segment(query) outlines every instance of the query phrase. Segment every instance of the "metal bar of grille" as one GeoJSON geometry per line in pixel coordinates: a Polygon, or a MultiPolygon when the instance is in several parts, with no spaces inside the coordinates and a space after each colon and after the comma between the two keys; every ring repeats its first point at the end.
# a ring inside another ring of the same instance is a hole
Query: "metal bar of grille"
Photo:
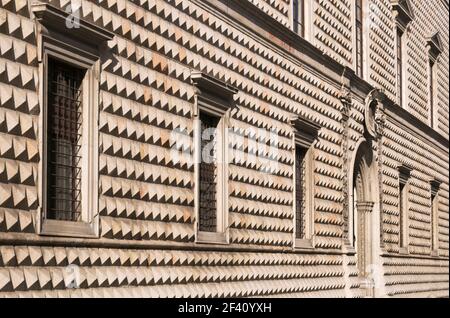
{"type": "Polygon", "coordinates": [[[81,140],[82,114],[81,99],[82,94],[81,85],[85,71],[57,60],[49,59],[48,74],[48,92],[47,145],[47,218],[56,220],[79,221],[81,216],[81,140]]]}
{"type": "Polygon", "coordinates": [[[202,156],[200,164],[199,175],[200,190],[199,207],[199,227],[200,231],[211,232],[217,232],[217,210],[216,203],[217,181],[217,175],[216,146],[216,130],[219,120],[218,118],[201,113],[201,150],[202,156]],[[207,146],[211,151],[210,156],[205,156],[206,151],[204,151],[207,146]]]}
{"type": "Polygon", "coordinates": [[[306,164],[305,160],[306,154],[306,149],[296,145],[295,157],[296,181],[296,190],[295,194],[296,202],[296,238],[301,239],[305,237],[305,217],[304,212],[305,208],[304,203],[305,205],[305,174],[306,164]]]}

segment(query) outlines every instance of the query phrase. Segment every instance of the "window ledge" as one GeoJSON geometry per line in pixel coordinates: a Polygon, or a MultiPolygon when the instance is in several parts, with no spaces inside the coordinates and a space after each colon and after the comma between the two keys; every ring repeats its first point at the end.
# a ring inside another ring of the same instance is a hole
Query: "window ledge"
{"type": "Polygon", "coordinates": [[[356,254],[356,250],[354,246],[349,242],[345,242],[342,249],[344,254],[347,255],[354,255],[356,254]]]}
{"type": "Polygon", "coordinates": [[[314,244],[312,239],[295,239],[294,245],[294,249],[297,250],[309,250],[314,249],[314,244]]]}
{"type": "Polygon", "coordinates": [[[71,237],[74,238],[99,238],[92,224],[83,222],[77,222],[54,220],[50,220],[48,219],[43,221],[40,233],[40,235],[49,236],[71,237]]]}
{"type": "Polygon", "coordinates": [[[401,247],[399,250],[399,254],[406,255],[410,254],[409,253],[409,248],[407,247],[401,247]]]}
{"type": "Polygon", "coordinates": [[[197,235],[196,243],[201,244],[211,244],[228,245],[228,243],[227,236],[225,232],[221,233],[217,232],[198,232],[197,235]]]}

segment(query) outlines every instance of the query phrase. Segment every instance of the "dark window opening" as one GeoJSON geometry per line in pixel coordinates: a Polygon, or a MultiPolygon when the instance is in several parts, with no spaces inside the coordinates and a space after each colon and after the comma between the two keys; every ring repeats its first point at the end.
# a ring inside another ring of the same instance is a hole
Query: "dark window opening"
{"type": "Polygon", "coordinates": [[[356,74],[361,77],[363,77],[363,0],[356,0],[356,74]]]}
{"type": "Polygon", "coordinates": [[[296,176],[295,183],[296,189],[295,193],[296,207],[296,238],[301,239],[305,238],[305,209],[306,179],[306,157],[307,149],[296,145],[295,156],[295,170],[296,176]]]}
{"type": "Polygon", "coordinates": [[[432,194],[431,197],[431,238],[432,247],[431,245],[432,250],[437,250],[438,248],[438,219],[437,215],[438,209],[437,211],[438,206],[438,202],[436,194],[432,194]]]}
{"type": "Polygon", "coordinates": [[[54,59],[48,59],[47,131],[47,211],[46,215],[48,219],[71,221],[80,221],[81,215],[81,139],[82,113],[82,91],[81,86],[85,71],[54,59]]]}
{"type": "Polygon", "coordinates": [[[399,234],[400,232],[399,239],[399,243],[400,247],[404,247],[405,243],[403,231],[405,230],[405,222],[406,222],[405,218],[407,217],[406,214],[404,203],[406,185],[404,183],[400,183],[399,190],[399,221],[400,229],[399,234]]]}
{"type": "Polygon", "coordinates": [[[429,84],[430,104],[430,119],[431,127],[434,127],[434,81],[434,65],[433,61],[430,60],[429,63],[429,84]]]}
{"type": "Polygon", "coordinates": [[[199,201],[199,230],[206,232],[217,232],[217,199],[216,195],[217,191],[217,178],[218,174],[217,159],[217,127],[219,122],[219,118],[202,112],[200,113],[201,129],[201,153],[199,173],[199,182],[200,186],[199,201]]]}
{"type": "Polygon", "coordinates": [[[293,24],[294,32],[298,33],[300,36],[304,37],[305,35],[305,5],[304,0],[293,0],[293,24]]]}
{"type": "Polygon", "coordinates": [[[399,105],[403,107],[403,66],[402,53],[403,55],[402,47],[403,43],[402,42],[403,33],[399,30],[397,30],[397,91],[399,103],[399,105]]]}

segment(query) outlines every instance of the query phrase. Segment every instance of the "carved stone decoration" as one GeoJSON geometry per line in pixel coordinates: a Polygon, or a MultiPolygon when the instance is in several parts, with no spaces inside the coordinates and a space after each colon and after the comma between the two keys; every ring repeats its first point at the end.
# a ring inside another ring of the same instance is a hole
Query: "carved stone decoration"
{"type": "Polygon", "coordinates": [[[378,138],[380,138],[382,137],[385,124],[386,120],[384,112],[384,108],[382,104],[378,104],[376,109],[375,112],[375,119],[374,117],[375,123],[375,130],[378,138]]]}
{"type": "Polygon", "coordinates": [[[383,137],[384,133],[384,129],[386,121],[386,117],[384,112],[384,108],[383,104],[379,103],[375,113],[375,118],[377,138],[377,152],[378,174],[379,197],[380,215],[379,221],[380,227],[380,245],[382,249],[384,247],[383,230],[383,169],[383,145],[384,139],[383,137]]]}
{"type": "Polygon", "coordinates": [[[365,108],[365,126],[367,134],[373,139],[377,139],[379,135],[381,135],[385,121],[384,117],[383,104],[383,100],[385,99],[385,95],[383,91],[378,89],[375,89],[370,93],[366,99],[365,108]]]}
{"type": "Polygon", "coordinates": [[[372,262],[371,251],[371,244],[370,239],[371,235],[370,220],[371,214],[374,206],[374,202],[369,202],[365,201],[363,202],[357,202],[356,204],[358,212],[358,232],[357,236],[358,256],[358,263],[359,275],[363,280],[361,288],[366,289],[367,296],[369,295],[373,286],[367,283],[369,266],[372,262]]]}
{"type": "Polygon", "coordinates": [[[342,87],[339,98],[343,106],[341,114],[342,116],[341,123],[343,131],[342,138],[342,143],[341,147],[343,155],[342,160],[342,178],[343,200],[343,236],[344,242],[348,240],[348,231],[349,205],[349,194],[348,190],[349,184],[348,185],[349,171],[348,148],[349,130],[348,121],[350,116],[350,112],[352,104],[351,91],[346,87],[342,87]]]}
{"type": "Polygon", "coordinates": [[[342,118],[342,122],[346,122],[348,120],[351,107],[352,103],[351,93],[349,89],[346,87],[342,87],[341,91],[339,95],[339,98],[343,106],[342,113],[341,111],[342,118]]]}

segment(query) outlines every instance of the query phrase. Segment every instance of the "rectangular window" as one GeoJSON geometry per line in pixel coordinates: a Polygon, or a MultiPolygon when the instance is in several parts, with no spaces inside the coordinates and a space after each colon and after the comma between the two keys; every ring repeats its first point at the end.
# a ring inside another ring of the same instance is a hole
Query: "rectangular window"
{"type": "Polygon", "coordinates": [[[81,18],[77,22],[77,28],[70,28],[66,22],[71,13],[47,3],[37,2],[30,5],[38,26],[36,29],[39,65],[39,99],[42,107],[39,116],[39,150],[41,156],[38,167],[39,211],[37,221],[38,232],[42,235],[71,237],[94,238],[99,236],[98,200],[99,194],[99,141],[98,125],[99,107],[100,49],[105,43],[113,38],[114,34],[81,18]]]}
{"type": "Polygon", "coordinates": [[[433,180],[430,182],[431,190],[431,211],[430,215],[431,227],[431,256],[439,256],[439,195],[440,187],[442,182],[438,180],[433,180]]]}
{"type": "Polygon", "coordinates": [[[399,194],[399,215],[400,223],[399,221],[400,228],[399,245],[401,248],[405,247],[405,233],[406,220],[405,205],[404,201],[406,196],[405,194],[406,184],[402,183],[400,183],[399,194]]]}
{"type": "Polygon", "coordinates": [[[305,0],[293,0],[293,26],[294,32],[298,33],[301,37],[305,37],[305,0]]]}
{"type": "Polygon", "coordinates": [[[435,82],[434,71],[434,63],[431,59],[429,62],[429,86],[430,114],[430,126],[434,128],[434,119],[435,115],[434,110],[434,103],[435,89],[434,80],[435,82]]]}
{"type": "Polygon", "coordinates": [[[307,149],[300,146],[296,146],[295,155],[295,189],[296,189],[295,193],[296,215],[295,214],[296,222],[296,239],[305,239],[305,216],[306,190],[306,157],[307,149]]]}
{"type": "Polygon", "coordinates": [[[201,127],[200,132],[201,139],[200,143],[201,157],[199,172],[200,195],[199,200],[199,230],[203,232],[217,232],[217,200],[216,200],[218,176],[217,153],[218,149],[217,138],[217,131],[220,118],[201,112],[200,115],[201,127]]]}
{"type": "Polygon", "coordinates": [[[398,101],[400,106],[404,107],[403,102],[403,52],[402,48],[403,44],[402,42],[403,34],[400,30],[397,30],[397,35],[396,33],[397,39],[397,91],[398,101]]]}
{"type": "Polygon", "coordinates": [[[48,62],[47,137],[47,218],[54,220],[79,221],[81,216],[81,169],[82,105],[82,89],[81,85],[86,71],[65,63],[49,58],[48,62]]]}
{"type": "Polygon", "coordinates": [[[403,164],[398,167],[399,171],[399,194],[398,209],[399,217],[399,252],[403,254],[409,253],[409,192],[410,186],[409,181],[413,168],[407,164],[403,164]]]}
{"type": "Polygon", "coordinates": [[[293,128],[292,152],[293,158],[293,178],[292,180],[294,188],[292,193],[293,197],[293,221],[294,231],[293,235],[294,243],[294,248],[299,248],[310,249],[314,248],[314,171],[315,167],[314,162],[314,147],[317,139],[320,126],[312,121],[296,115],[292,120],[293,128]]]}
{"type": "Polygon", "coordinates": [[[431,196],[431,238],[432,244],[431,248],[432,252],[437,252],[439,247],[438,246],[438,228],[439,224],[438,211],[438,197],[437,193],[433,193],[431,196]]]}
{"type": "Polygon", "coordinates": [[[228,212],[229,208],[228,188],[229,174],[228,165],[229,137],[227,132],[232,112],[235,107],[234,96],[239,92],[236,88],[216,78],[201,72],[193,71],[191,75],[191,80],[196,89],[194,112],[194,149],[195,165],[194,176],[195,182],[194,191],[195,195],[194,204],[196,219],[196,243],[205,244],[229,244],[228,212]]]}
{"type": "Polygon", "coordinates": [[[363,77],[363,0],[356,0],[355,20],[356,22],[355,26],[356,32],[356,74],[361,77],[363,77]]]}

